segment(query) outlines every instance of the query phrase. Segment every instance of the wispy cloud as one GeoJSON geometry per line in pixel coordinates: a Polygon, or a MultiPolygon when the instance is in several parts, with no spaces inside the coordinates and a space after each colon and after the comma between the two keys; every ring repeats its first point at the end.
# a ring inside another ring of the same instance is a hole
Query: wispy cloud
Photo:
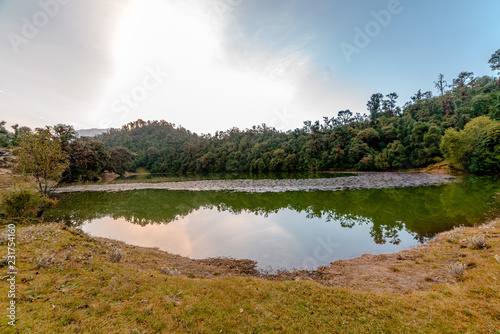
{"type": "MultiPolygon", "coordinates": [[[[372,19],[370,12],[384,10],[385,6],[369,0],[360,0],[355,3],[337,0],[278,0],[270,2],[263,0],[216,0],[208,2],[201,0],[110,0],[104,3],[99,0],[69,1],[47,25],[15,54],[7,38],[0,39],[0,104],[9,121],[34,127],[59,123],[71,124],[78,128],[97,127],[108,118],[115,128],[135,119],[164,119],[198,132],[214,132],[236,126],[242,128],[286,117],[286,129],[301,126],[302,121],[334,116],[337,111],[349,108],[354,112],[366,112],[365,103],[371,94],[377,92],[387,93],[397,90],[403,101],[419,89],[431,89],[434,76],[442,72],[449,78],[465,68],[479,75],[490,74],[486,61],[477,56],[478,49],[482,53],[492,52],[498,47],[494,32],[500,30],[500,22],[494,17],[498,10],[483,12],[483,8],[500,9],[498,0],[486,0],[480,5],[473,3],[455,7],[435,2],[433,11],[429,11],[429,5],[403,0],[408,8],[352,64],[347,64],[338,45],[343,40],[352,40],[355,26],[364,27],[372,19]],[[157,89],[144,93],[144,83],[150,84],[148,68],[168,73],[157,89]],[[116,111],[116,101],[125,101],[130,108],[126,118],[116,111]],[[437,39],[428,40],[436,25],[447,26],[437,39]],[[441,11],[452,10],[453,21],[442,20],[441,11]],[[475,46],[465,50],[460,46],[468,43],[475,46]],[[428,51],[433,49],[433,60],[428,57],[428,51]],[[477,22],[470,26],[459,22],[477,22]]],[[[42,10],[38,1],[0,0],[0,31],[21,34],[26,20],[42,10]]]]}

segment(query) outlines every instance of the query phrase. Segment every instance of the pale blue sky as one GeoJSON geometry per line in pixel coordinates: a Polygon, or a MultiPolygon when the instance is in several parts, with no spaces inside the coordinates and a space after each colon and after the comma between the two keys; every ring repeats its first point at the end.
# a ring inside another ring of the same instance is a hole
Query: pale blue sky
{"type": "Polygon", "coordinates": [[[33,127],[61,123],[71,124],[78,128],[118,126],[136,119],[164,119],[200,133],[214,132],[236,126],[242,128],[264,123],[286,130],[301,126],[303,121],[332,117],[340,110],[347,109],[362,113],[371,94],[397,92],[402,106],[418,89],[434,91],[433,82],[441,72],[450,83],[462,71],[473,71],[476,76],[493,75],[487,64],[490,55],[500,47],[500,2],[496,0],[471,1],[389,0],[272,0],[84,0],[0,0],[0,119],[33,127]],[[349,45],[358,49],[346,58],[340,46],[349,45]],[[370,36],[359,36],[360,30],[366,33],[370,36]],[[379,24],[373,13],[379,16],[379,24]]]}

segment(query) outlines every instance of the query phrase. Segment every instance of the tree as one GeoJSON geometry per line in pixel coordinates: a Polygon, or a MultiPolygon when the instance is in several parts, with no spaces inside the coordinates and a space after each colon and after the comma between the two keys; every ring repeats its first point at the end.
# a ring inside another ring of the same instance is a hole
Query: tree
{"type": "Polygon", "coordinates": [[[459,94],[459,96],[463,97],[463,96],[467,95],[468,91],[467,87],[472,86],[475,80],[473,75],[475,74],[472,72],[463,71],[458,75],[457,79],[453,79],[453,85],[455,89],[459,94]]]}
{"type": "Polygon", "coordinates": [[[351,122],[352,112],[349,110],[338,111],[338,119],[340,124],[345,125],[349,124],[350,120],[351,122]]]}
{"type": "Polygon", "coordinates": [[[116,147],[110,151],[110,155],[109,164],[108,168],[112,171],[120,175],[124,175],[125,173],[130,167],[132,163],[132,153],[125,148],[121,147],[116,147]]]}
{"type": "Polygon", "coordinates": [[[415,103],[418,103],[420,101],[424,98],[424,94],[422,92],[420,88],[417,93],[412,97],[411,96],[411,100],[415,103]]]}
{"type": "Polygon", "coordinates": [[[462,131],[457,131],[451,128],[446,131],[441,142],[440,148],[451,167],[464,170],[469,170],[477,172],[483,172],[492,170],[490,161],[487,165],[482,165],[477,157],[483,157],[483,160],[494,161],[497,165],[500,157],[498,150],[500,145],[499,126],[500,122],[491,119],[485,116],[481,116],[474,119],[466,125],[462,131]]]}
{"type": "Polygon", "coordinates": [[[70,142],[76,139],[77,138],[77,134],[72,125],[58,124],[53,127],[53,130],[56,136],[60,139],[63,146],[64,147],[70,142]]]}
{"type": "Polygon", "coordinates": [[[438,80],[434,82],[435,86],[441,94],[441,96],[444,96],[445,91],[448,85],[447,84],[446,80],[444,80],[444,75],[439,73],[438,80]]]}
{"type": "Polygon", "coordinates": [[[62,148],[60,139],[52,133],[51,128],[48,127],[44,129],[39,128],[34,131],[25,132],[21,135],[21,139],[19,143],[19,147],[15,153],[17,155],[18,167],[24,174],[30,174],[36,179],[36,187],[41,195],[50,195],[57,185],[60,180],[63,173],[68,167],[67,157],[62,148]]]}
{"type": "Polygon", "coordinates": [[[4,147],[8,146],[9,142],[9,134],[5,127],[6,122],[4,121],[0,121],[0,147],[4,147]]]}
{"type": "Polygon", "coordinates": [[[490,67],[493,71],[499,71],[498,74],[499,76],[497,85],[500,87],[500,49],[499,49],[494,53],[493,53],[488,63],[489,63],[490,67]]]}
{"type": "Polygon", "coordinates": [[[385,96],[389,99],[383,101],[383,109],[386,115],[390,117],[392,117],[399,113],[396,108],[396,104],[398,97],[399,97],[397,93],[393,92],[385,96]]]}
{"type": "Polygon", "coordinates": [[[17,124],[14,125],[10,127],[14,130],[14,133],[12,135],[11,145],[14,147],[17,147],[22,136],[22,134],[28,132],[32,130],[28,127],[24,126],[21,126],[21,127],[17,124]]]}
{"type": "MultiPolygon", "coordinates": [[[[69,167],[64,176],[65,181],[74,181],[78,180],[87,181],[91,181],[98,180],[100,174],[106,170],[110,164],[110,154],[107,150],[103,142],[86,137],[85,137],[72,141],[66,148],[69,158],[69,167]]],[[[115,157],[117,161],[121,160],[121,150],[116,152],[115,157]]]]}
{"type": "Polygon", "coordinates": [[[379,93],[375,93],[377,94],[373,94],[367,104],[367,109],[370,113],[370,121],[375,122],[378,118],[380,111],[383,95],[379,93]]]}

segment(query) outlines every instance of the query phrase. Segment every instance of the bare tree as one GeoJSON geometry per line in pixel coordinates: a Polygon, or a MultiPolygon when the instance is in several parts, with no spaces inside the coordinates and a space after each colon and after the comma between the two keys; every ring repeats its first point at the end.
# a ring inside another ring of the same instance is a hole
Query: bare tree
{"type": "Polygon", "coordinates": [[[441,94],[441,96],[444,96],[445,91],[448,86],[446,80],[444,80],[444,75],[439,73],[438,80],[434,82],[435,86],[441,94]]]}

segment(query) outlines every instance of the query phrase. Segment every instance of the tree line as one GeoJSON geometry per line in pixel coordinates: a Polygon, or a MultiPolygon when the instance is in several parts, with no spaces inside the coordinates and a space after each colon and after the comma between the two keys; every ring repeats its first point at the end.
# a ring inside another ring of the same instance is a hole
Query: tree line
{"type": "MultiPolygon", "coordinates": [[[[147,121],[139,120],[126,124],[120,129],[112,129],[94,138],[77,138],[74,130],[71,126],[60,124],[48,129],[49,134],[43,134],[44,129],[31,130],[25,127],[13,126],[13,132],[6,131],[4,122],[0,122],[0,146],[18,146],[24,136],[31,135],[57,140],[67,160],[67,165],[62,175],[64,181],[77,181],[96,180],[105,169],[122,175],[125,171],[140,168],[156,173],[283,172],[330,170],[379,170],[402,169],[423,167],[446,160],[455,168],[475,172],[500,172],[500,80],[490,76],[475,77],[473,73],[464,71],[449,83],[441,73],[434,84],[439,95],[419,90],[405,105],[400,106],[398,93],[373,94],[367,102],[367,112],[362,114],[344,110],[338,112],[336,117],[325,117],[320,121],[305,121],[303,127],[284,132],[264,124],[243,130],[236,128],[217,132],[213,135],[199,135],[179,126],[165,121],[147,121]]],[[[500,71],[500,48],[491,57],[489,63],[493,71],[500,71]]]]}
{"type": "Polygon", "coordinates": [[[65,182],[98,180],[103,172],[112,172],[122,175],[131,168],[132,158],[132,153],[126,149],[119,147],[109,148],[101,141],[86,137],[77,138],[77,134],[72,126],[61,124],[49,127],[32,129],[24,128],[18,139],[14,153],[17,157],[17,163],[16,168],[24,174],[33,176],[36,182],[36,186],[41,194],[49,194],[57,183],[65,182]]]}
{"type": "Polygon", "coordinates": [[[443,75],[439,75],[435,84],[438,95],[420,90],[402,107],[398,106],[398,93],[373,94],[368,101],[366,114],[354,114],[349,110],[341,110],[335,118],[324,117],[322,121],[305,121],[303,127],[285,132],[277,130],[264,124],[244,130],[234,128],[211,135],[199,135],[165,121],[148,121],[138,120],[125,125],[120,129],[112,129],[96,138],[108,147],[125,147],[136,155],[131,169],[142,167],[156,173],[272,172],[332,170],[386,170],[424,167],[448,159],[454,168],[476,172],[500,172],[500,138],[499,134],[500,114],[500,82],[489,76],[477,77],[471,72],[462,72],[449,85],[443,75]],[[466,126],[478,117],[476,122],[466,126]]]}

